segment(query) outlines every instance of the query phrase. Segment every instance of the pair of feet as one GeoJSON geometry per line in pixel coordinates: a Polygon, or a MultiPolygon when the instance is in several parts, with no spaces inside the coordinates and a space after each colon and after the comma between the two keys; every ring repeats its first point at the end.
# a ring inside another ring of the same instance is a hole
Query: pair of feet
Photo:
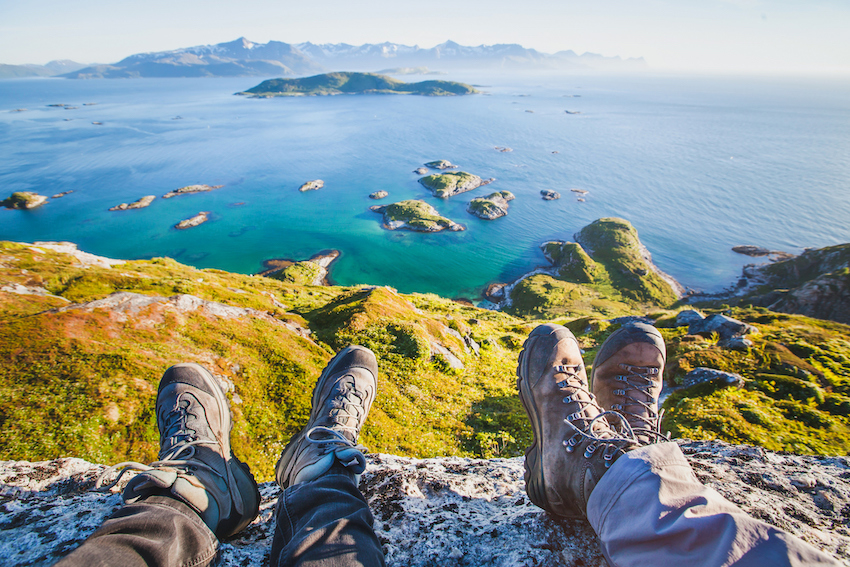
{"type": "MultiPolygon", "coordinates": [[[[160,440],[159,460],[148,465],[137,463],[120,463],[103,472],[101,480],[120,467],[124,468],[106,489],[118,483],[124,472],[135,469],[143,471],[128,482],[122,493],[125,503],[133,503],[154,494],[174,497],[190,506],[221,540],[241,531],[257,516],[260,502],[258,487],[248,467],[234,456],[230,448],[231,414],[227,398],[215,378],[202,366],[195,364],[177,364],[165,372],[158,388],[156,411],[160,440]]],[[[311,416],[308,423],[285,447],[276,466],[276,478],[282,488],[312,480],[326,473],[337,463],[357,478],[365,469],[364,449],[356,444],[358,435],[377,392],[377,362],[371,350],[351,345],[338,353],[324,369],[313,391],[311,416]]]]}
{"type": "MultiPolygon", "coordinates": [[[[663,340],[654,327],[637,324],[623,327],[611,335],[602,346],[594,363],[592,392],[589,386],[578,342],[568,329],[555,325],[540,325],[530,335],[518,360],[518,391],[532,425],[535,440],[526,454],[526,489],[532,502],[554,514],[571,517],[583,515],[591,490],[614,460],[627,451],[660,438],[657,403],[665,356],[663,340]]],[[[180,364],[168,369],[159,384],[156,411],[160,440],[159,460],[151,464],[125,463],[113,466],[142,470],[123,490],[124,501],[131,503],[151,495],[169,495],[189,504],[221,540],[240,532],[257,516],[260,498],[251,470],[234,456],[230,447],[231,414],[225,394],[211,374],[198,364],[180,364]]],[[[276,479],[282,488],[317,478],[338,464],[357,477],[365,470],[365,459],[357,439],[377,392],[377,362],[371,350],[352,345],[338,353],[324,369],[313,391],[311,416],[307,424],[285,447],[276,466],[276,479]]]]}

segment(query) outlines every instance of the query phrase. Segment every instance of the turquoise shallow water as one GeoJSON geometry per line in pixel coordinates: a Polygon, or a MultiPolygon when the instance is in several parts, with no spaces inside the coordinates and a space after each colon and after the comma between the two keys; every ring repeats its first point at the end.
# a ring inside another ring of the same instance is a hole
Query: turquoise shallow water
{"type": "Polygon", "coordinates": [[[0,211],[0,240],[72,240],[88,251],[121,259],[168,255],[191,265],[254,273],[265,258],[306,258],[321,250],[335,248],[343,252],[331,275],[337,283],[383,283],[404,290],[475,298],[488,282],[509,280],[544,262],[537,245],[550,238],[568,239],[585,224],[605,215],[631,219],[658,265],[689,287],[713,291],[733,282],[748,259],[729,251],[735,244],[755,244],[791,252],[850,241],[850,80],[572,76],[448,76],[481,85],[486,94],[466,97],[352,96],[256,100],[232,95],[259,82],[255,79],[73,80],[41,79],[0,81],[0,191],[75,192],[33,211],[0,211]],[[469,230],[457,233],[423,234],[382,230],[367,194],[382,188],[390,192],[384,202],[421,197],[469,230]],[[429,196],[411,171],[426,161],[443,158],[461,165],[462,169],[498,182],[445,201],[429,196]],[[517,196],[506,218],[483,222],[465,212],[469,199],[496,190],[510,190],[517,196]],[[218,191],[155,201],[144,211],[108,212],[110,206],[195,183],[226,186],[218,191]],[[210,223],[179,232],[172,225],[200,211],[212,211],[210,223]],[[326,183],[318,192],[298,193],[298,185],[319,177],[326,183]],[[541,188],[561,191],[560,201],[541,201],[541,188]],[[570,188],[589,190],[585,203],[578,202],[570,188]],[[74,111],[45,106],[59,103],[79,106],[74,111]],[[509,146],[515,151],[501,154],[493,146],[509,146]]]}

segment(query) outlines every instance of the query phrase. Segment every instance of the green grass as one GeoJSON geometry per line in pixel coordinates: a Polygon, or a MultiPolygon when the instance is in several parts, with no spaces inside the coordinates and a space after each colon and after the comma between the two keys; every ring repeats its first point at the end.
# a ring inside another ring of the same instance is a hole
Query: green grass
{"type": "Polygon", "coordinates": [[[419,179],[419,182],[431,191],[437,197],[446,198],[458,192],[463,192],[473,189],[481,184],[481,180],[478,176],[465,172],[462,171],[458,172],[453,172],[434,174],[429,175],[419,179]]]}
{"type": "Polygon", "coordinates": [[[404,222],[414,227],[430,230],[436,230],[448,227],[453,224],[451,220],[438,214],[432,206],[421,200],[407,200],[388,205],[382,210],[384,217],[390,221],[397,221],[404,222]]]}

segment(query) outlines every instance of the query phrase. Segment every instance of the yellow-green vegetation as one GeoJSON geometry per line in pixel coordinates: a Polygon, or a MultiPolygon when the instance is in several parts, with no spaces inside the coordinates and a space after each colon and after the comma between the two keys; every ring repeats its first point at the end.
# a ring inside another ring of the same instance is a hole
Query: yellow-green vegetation
{"type": "Polygon", "coordinates": [[[478,93],[476,89],[467,84],[449,81],[432,80],[415,83],[408,83],[383,75],[369,73],[347,72],[336,72],[308,77],[291,79],[269,79],[248,90],[236,94],[260,97],[291,96],[307,96],[349,94],[412,94],[430,96],[446,96],[478,93]]]}
{"type": "Polygon", "coordinates": [[[15,209],[29,209],[37,207],[46,202],[47,198],[36,193],[32,192],[14,192],[6,199],[0,202],[0,206],[15,209]]]}
{"type": "Polygon", "coordinates": [[[637,301],[663,306],[669,305],[676,301],[677,297],[671,286],[650,268],[642,256],[637,230],[627,220],[616,218],[601,218],[583,228],[576,236],[577,240],[596,262],[604,266],[612,284],[625,296],[637,301]]]}
{"type": "Polygon", "coordinates": [[[313,285],[322,274],[322,269],[320,265],[314,262],[306,261],[298,261],[282,269],[272,273],[267,276],[284,282],[303,285],[313,285]]]}
{"type": "Polygon", "coordinates": [[[558,275],[568,281],[579,283],[592,283],[602,279],[604,270],[598,266],[578,243],[572,242],[548,242],[543,245],[543,254],[553,262],[558,268],[558,275]]]}
{"type": "Polygon", "coordinates": [[[158,440],[153,409],[158,380],[169,365],[186,361],[201,363],[232,383],[233,447],[263,481],[273,478],[273,466],[286,442],[307,420],[313,383],[335,350],[352,342],[372,347],[380,360],[379,395],[360,440],[373,451],[425,457],[448,454],[485,456],[521,454],[531,435],[514,397],[514,365],[523,340],[532,327],[508,315],[471,307],[431,295],[401,295],[388,288],[317,287],[214,270],[198,270],[167,259],[128,262],[109,268],[82,265],[71,255],[5,242],[0,245],[0,282],[45,290],[52,296],[0,292],[0,459],[46,459],[72,455],[97,462],[150,461],[156,457],[158,440]],[[232,306],[256,309],[255,314],[225,319],[203,310],[185,311],[159,303],[134,310],[61,308],[103,298],[117,291],[164,297],[186,294],[232,306]],[[465,366],[452,370],[441,356],[432,357],[432,342],[449,349],[465,366]],[[466,347],[464,336],[480,346],[480,357],[466,347]]]}
{"type": "Polygon", "coordinates": [[[515,196],[510,191],[499,191],[491,194],[485,197],[478,197],[469,202],[467,211],[485,219],[493,219],[498,218],[507,214],[508,206],[508,201],[514,200],[515,196]]]}
{"type": "Polygon", "coordinates": [[[390,228],[397,228],[390,223],[405,223],[410,229],[431,232],[439,231],[456,225],[453,221],[440,215],[431,205],[421,200],[407,200],[376,208],[377,212],[383,213],[385,222],[390,228]]]}
{"type": "Polygon", "coordinates": [[[419,179],[419,182],[432,192],[434,196],[442,198],[447,198],[456,194],[471,190],[476,188],[482,184],[481,178],[467,172],[460,171],[428,175],[419,179]]]}
{"type": "Polygon", "coordinates": [[[582,244],[574,242],[549,242],[543,245],[543,251],[558,271],[554,275],[538,274],[524,279],[513,288],[510,295],[511,304],[505,309],[514,315],[533,318],[580,317],[597,314],[612,317],[635,314],[654,308],[671,306],[678,298],[671,286],[657,275],[641,255],[641,246],[636,230],[629,222],[621,219],[608,218],[594,221],[575,236],[582,244]]]}
{"type": "Polygon", "coordinates": [[[773,450],[821,454],[848,454],[850,446],[850,326],[801,316],[775,313],[762,308],[736,308],[731,311],[732,317],[756,326],[762,332],[747,336],[755,344],[743,352],[720,347],[714,339],[686,335],[686,327],[662,329],[668,348],[667,383],[678,383],[687,372],[697,367],[707,367],[739,374],[747,380],[743,389],[721,387],[714,383],[698,385],[673,393],[664,405],[667,411],[663,425],[677,437],[701,439],[721,439],[734,443],[751,443],[773,450]]]}

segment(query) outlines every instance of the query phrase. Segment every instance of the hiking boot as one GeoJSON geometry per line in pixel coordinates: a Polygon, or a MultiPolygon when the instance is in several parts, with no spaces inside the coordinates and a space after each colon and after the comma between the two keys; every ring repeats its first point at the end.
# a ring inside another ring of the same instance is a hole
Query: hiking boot
{"type": "Polygon", "coordinates": [[[276,478],[282,488],[313,480],[326,473],[336,462],[354,475],[356,483],[365,468],[364,447],[357,445],[357,439],[377,392],[377,361],[371,350],[360,346],[349,346],[338,353],[326,366],[316,384],[313,393],[310,419],[304,428],[292,438],[284,449],[276,466],[276,478]]]}
{"type": "Polygon", "coordinates": [[[601,347],[593,363],[592,380],[592,390],[602,408],[618,412],[624,416],[641,444],[646,444],[667,440],[666,436],[660,434],[661,415],[658,408],[658,400],[663,384],[663,373],[666,357],[666,348],[661,334],[655,327],[642,323],[630,323],[613,332],[601,347]]]}
{"type": "Polygon", "coordinates": [[[527,494],[533,503],[553,514],[565,517],[585,517],[588,497],[601,477],[620,455],[638,446],[633,438],[618,436],[605,418],[614,412],[603,412],[588,389],[588,381],[578,342],[569,330],[559,325],[546,324],[537,327],[529,336],[519,357],[517,386],[521,400],[532,425],[534,439],[525,456],[525,478],[527,494]]]}
{"type": "Polygon", "coordinates": [[[134,469],[144,471],[131,479],[122,492],[123,500],[128,504],[150,495],[166,495],[182,501],[195,511],[220,540],[229,537],[244,529],[257,515],[260,499],[257,485],[247,465],[241,462],[232,454],[229,439],[232,423],[227,398],[215,379],[206,369],[196,364],[178,364],[168,369],[160,380],[156,404],[157,423],[160,434],[159,460],[148,465],[137,463],[122,463],[104,471],[97,483],[117,467],[123,467],[116,480],[105,488],[114,487],[126,471],[134,469]]]}

